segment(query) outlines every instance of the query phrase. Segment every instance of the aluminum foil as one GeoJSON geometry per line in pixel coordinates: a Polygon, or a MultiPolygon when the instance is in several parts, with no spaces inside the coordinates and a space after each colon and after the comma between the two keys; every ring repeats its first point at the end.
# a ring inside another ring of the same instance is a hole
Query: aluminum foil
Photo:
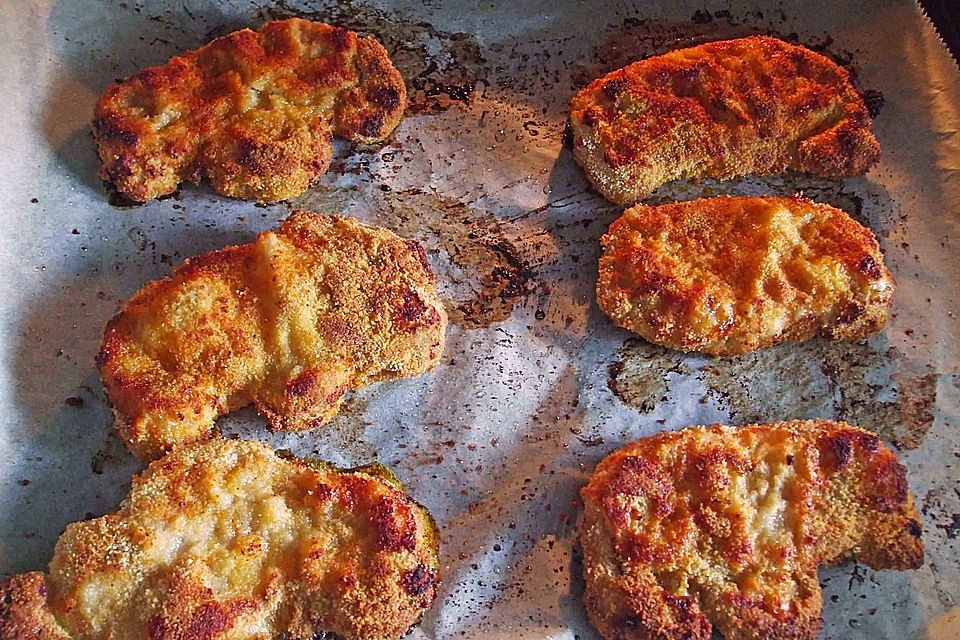
{"type": "Polygon", "coordinates": [[[324,2],[30,0],[0,7],[0,209],[5,227],[0,239],[0,572],[43,570],[66,523],[114,511],[140,467],[112,432],[110,412],[93,365],[105,322],[135,290],[193,254],[252,239],[297,206],[352,215],[424,242],[453,319],[442,366],[421,378],[372,386],[353,395],[341,415],[326,427],[304,434],[271,434],[251,410],[221,419],[222,431],[351,466],[377,460],[392,466],[442,526],[444,588],[413,638],[594,638],[583,609],[581,568],[575,545],[578,492],[599,459],[626,442],[657,431],[716,421],[735,423],[821,416],[842,418],[876,430],[900,452],[922,515],[928,557],[917,572],[875,572],[853,561],[823,569],[825,638],[952,638],[960,637],[960,524],[958,359],[960,162],[960,73],[920,11],[907,1],[625,2],[324,2]],[[822,50],[849,68],[874,109],[884,159],[865,177],[836,182],[797,176],[667,185],[653,196],[664,201],[721,193],[803,193],[844,209],[876,231],[899,285],[888,330],[861,345],[811,341],[726,360],[686,356],[650,345],[611,326],[593,301],[599,237],[620,211],[590,191],[563,140],[568,101],[589,80],[638,58],[686,45],[749,33],[770,33],[822,50]],[[99,180],[89,121],[95,99],[109,82],[238,28],[291,14],[321,19],[379,37],[404,74],[412,97],[411,111],[389,143],[376,147],[339,147],[332,171],[295,201],[265,207],[217,196],[206,188],[185,188],[174,197],[127,210],[113,205],[99,180]]]}

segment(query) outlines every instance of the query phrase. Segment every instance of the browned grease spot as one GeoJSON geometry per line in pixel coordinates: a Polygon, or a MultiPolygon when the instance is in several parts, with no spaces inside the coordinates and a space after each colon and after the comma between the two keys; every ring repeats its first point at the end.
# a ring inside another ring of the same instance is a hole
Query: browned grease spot
{"type": "Polygon", "coordinates": [[[608,387],[625,403],[644,413],[651,413],[668,395],[668,374],[690,375],[691,368],[685,363],[683,354],[631,337],[623,343],[617,354],[618,358],[608,369],[608,387]]]}
{"type": "Polygon", "coordinates": [[[724,31],[723,38],[719,37],[714,25],[692,22],[673,24],[626,17],[620,25],[611,26],[594,50],[593,56],[584,60],[574,61],[572,65],[572,79],[575,87],[582,88],[598,77],[637,61],[676,49],[699,45],[713,40],[751,35],[756,31],[741,25],[731,25],[724,31]]]}
{"type": "MultiPolygon", "coordinates": [[[[448,298],[448,311],[451,321],[467,328],[486,327],[509,318],[518,304],[535,289],[534,265],[527,255],[536,255],[536,250],[525,246],[529,240],[509,237],[504,222],[488,211],[466,205],[458,201],[416,191],[383,192],[383,213],[389,217],[384,223],[406,237],[423,238],[425,230],[433,239],[427,239],[427,244],[436,246],[447,255],[451,266],[437,275],[442,288],[445,280],[454,282],[456,292],[445,291],[448,298]]],[[[535,245],[536,239],[529,239],[535,245]]]]}
{"type": "Polygon", "coordinates": [[[868,343],[831,342],[817,339],[798,344],[786,344],[735,358],[718,359],[703,367],[702,375],[709,392],[727,406],[735,423],[763,422],[814,416],[839,419],[875,432],[901,449],[913,449],[920,445],[933,424],[938,376],[911,364],[894,348],[876,347],[868,343]]]}
{"type": "Polygon", "coordinates": [[[317,211],[336,211],[352,213],[351,208],[358,204],[374,214],[364,222],[391,229],[401,236],[419,243],[430,256],[438,287],[452,322],[469,329],[482,328],[504,320],[539,286],[534,273],[546,260],[552,259],[553,239],[548,231],[539,227],[529,227],[516,220],[501,219],[488,210],[434,194],[415,190],[396,191],[376,189],[366,190],[333,188],[312,190],[296,199],[296,206],[317,211]]]}
{"type": "Polygon", "coordinates": [[[385,47],[392,61],[403,77],[409,93],[408,113],[435,112],[444,110],[454,104],[468,101],[477,88],[486,86],[488,65],[473,34],[440,31],[429,23],[409,20],[396,13],[383,11],[368,5],[342,0],[318,10],[300,10],[283,0],[259,11],[264,20],[297,17],[326,22],[375,38],[385,47]]]}
{"type": "MultiPolygon", "coordinates": [[[[777,37],[787,42],[807,47],[830,58],[856,76],[854,52],[838,47],[830,35],[800,38],[796,33],[781,33],[779,27],[786,17],[781,15],[779,21],[772,13],[766,18],[750,13],[736,15],[727,9],[713,12],[698,11],[686,19],[671,22],[633,17],[624,18],[621,23],[607,26],[599,43],[594,47],[593,56],[571,63],[572,78],[577,88],[585,86],[598,77],[637,61],[678,49],[700,45],[709,42],[761,34],[777,37]]],[[[881,95],[878,108],[883,105],[881,95]]],[[[878,103],[874,97],[871,102],[878,103]]]]}

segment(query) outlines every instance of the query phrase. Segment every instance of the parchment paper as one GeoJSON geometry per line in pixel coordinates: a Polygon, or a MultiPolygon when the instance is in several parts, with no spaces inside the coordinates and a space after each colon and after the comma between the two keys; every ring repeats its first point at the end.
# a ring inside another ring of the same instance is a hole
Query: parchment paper
{"type": "Polygon", "coordinates": [[[251,410],[221,420],[222,431],[353,466],[376,459],[392,466],[417,498],[434,512],[443,534],[443,589],[413,638],[594,638],[583,609],[581,569],[574,543],[579,490],[600,458],[628,441],[660,430],[716,421],[728,423],[821,416],[843,418],[877,430],[898,449],[922,514],[928,556],[922,570],[878,573],[854,562],[823,569],[825,638],[957,638],[960,634],[958,370],[960,155],[960,72],[914,3],[902,1],[814,2],[481,2],[307,3],[33,0],[2,3],[0,26],[0,359],[0,572],[43,570],[66,523],[114,511],[139,467],[111,431],[109,410],[93,366],[104,323],[132,293],[190,255],[251,239],[299,206],[353,215],[417,238],[427,246],[453,319],[442,366],[418,379],[376,385],[357,393],[330,426],[301,435],[271,434],[251,410]],[[808,342],[728,360],[688,357],[651,346],[611,326],[594,302],[598,239],[620,211],[590,191],[563,140],[569,97],[594,77],[641,57],[698,42],[758,32],[771,33],[823,50],[849,67],[879,113],[874,126],[885,151],[881,163],[864,178],[830,182],[797,176],[665,186],[653,199],[689,199],[705,193],[803,193],[844,208],[878,233],[898,287],[888,330],[863,345],[808,342]],[[297,13],[379,36],[406,77],[414,104],[392,141],[377,148],[340,147],[333,168],[314,189],[292,202],[265,207],[219,197],[205,188],[185,188],[175,197],[126,210],[111,205],[99,179],[89,123],[94,100],[109,82],[238,28],[297,13]]]}

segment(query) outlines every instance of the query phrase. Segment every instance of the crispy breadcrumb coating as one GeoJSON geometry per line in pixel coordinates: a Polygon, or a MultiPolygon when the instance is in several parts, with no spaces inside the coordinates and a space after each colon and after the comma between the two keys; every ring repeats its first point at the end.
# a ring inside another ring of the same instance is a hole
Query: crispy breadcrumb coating
{"type": "Polygon", "coordinates": [[[574,97],[571,107],[571,126],[574,138],[573,154],[598,192],[621,206],[635,203],[663,184],[676,179],[729,178],[751,174],[770,174],[793,170],[829,177],[860,175],[879,159],[880,145],[870,129],[871,118],[863,99],[851,84],[848,72],[829,59],[806,48],[762,35],[699,45],[639,61],[596,80],[574,97]]]}
{"type": "Polygon", "coordinates": [[[592,623],[608,640],[709,640],[714,626],[726,640],[815,639],[821,626],[822,595],[817,576],[817,565],[835,563],[853,556],[875,569],[917,569],[924,559],[920,524],[908,490],[905,469],[873,433],[842,423],[819,420],[754,425],[733,429],[718,425],[660,433],[628,445],[604,459],[581,494],[585,506],[580,529],[586,581],[585,603],[592,623]]]}
{"type": "Polygon", "coordinates": [[[157,458],[176,445],[210,436],[216,417],[253,402],[274,429],[304,430],[322,425],[337,413],[346,393],[373,382],[416,376],[436,366],[442,354],[447,317],[436,291],[433,273],[420,245],[384,229],[362,225],[353,219],[296,210],[275,232],[265,231],[251,244],[230,247],[187,260],[170,278],[148,284],[136,294],[108,324],[98,362],[102,381],[115,412],[117,430],[135,454],[146,460],[157,458]]]}
{"type": "Polygon", "coordinates": [[[720,197],[655,206],[637,205],[615,221],[602,239],[603,253],[599,263],[598,304],[619,325],[657,344],[684,351],[700,351],[716,355],[742,354],[789,340],[803,340],[818,334],[833,339],[860,340],[880,330],[885,324],[895,285],[873,234],[841,210],[798,197],[720,197]]]}
{"type": "Polygon", "coordinates": [[[268,22],[256,32],[244,28],[110,86],[95,107],[93,130],[103,164],[100,175],[125,197],[141,202],[174,192],[180,182],[208,180],[216,191],[232,197],[275,202],[302,193],[313,179],[325,172],[331,160],[333,135],[357,142],[383,141],[399,123],[407,103],[404,82],[379,42],[326,24],[299,19],[268,22]]]}
{"type": "Polygon", "coordinates": [[[390,472],[378,466],[343,472],[330,465],[281,458],[261,443],[217,439],[184,447],[151,465],[134,480],[131,492],[117,513],[69,525],[59,540],[47,575],[36,573],[13,576],[0,584],[0,636],[6,640],[208,640],[273,639],[308,640],[328,631],[346,640],[400,638],[434,601],[438,579],[438,536],[428,511],[410,499],[390,472]]]}

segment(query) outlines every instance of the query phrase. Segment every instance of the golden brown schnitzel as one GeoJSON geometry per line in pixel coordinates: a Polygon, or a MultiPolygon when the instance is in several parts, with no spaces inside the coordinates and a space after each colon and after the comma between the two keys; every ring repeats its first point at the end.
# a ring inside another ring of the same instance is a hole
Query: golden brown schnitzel
{"type": "Polygon", "coordinates": [[[870,129],[871,117],[863,100],[851,83],[847,71],[819,53],[771,37],[753,36],[678,50],[634,63],[596,80],[574,97],[571,107],[571,125],[574,138],[573,152],[595,189],[611,201],[624,205],[635,203],[661,185],[675,179],[730,178],[751,174],[770,174],[792,169],[830,178],[862,174],[879,159],[880,145],[870,129]]]}
{"type": "Polygon", "coordinates": [[[133,489],[117,513],[69,525],[58,542],[48,574],[28,573],[0,581],[0,636],[6,640],[212,640],[264,639],[312,640],[328,632],[346,640],[400,638],[414,624],[435,599],[439,565],[437,532],[428,512],[410,498],[389,471],[379,465],[345,472],[331,466],[281,458],[260,443],[218,439],[186,446],[152,464],[133,481],[133,489]]]}
{"type": "Polygon", "coordinates": [[[436,366],[442,354],[447,319],[428,260],[419,244],[381,228],[366,226],[347,218],[296,210],[275,232],[265,231],[251,244],[230,247],[190,259],[169,278],[148,284],[108,323],[98,362],[103,384],[115,411],[117,429],[134,453],[147,460],[159,457],[174,446],[209,436],[217,416],[253,402],[274,429],[306,430],[323,424],[337,413],[346,393],[373,382],[415,376],[436,366]]]}
{"type": "Polygon", "coordinates": [[[655,206],[638,205],[624,212],[602,239],[597,296],[599,305],[617,324],[657,344],[684,351],[700,351],[716,355],[742,354],[789,340],[802,340],[819,334],[833,339],[860,340],[884,327],[895,286],[873,234],[841,210],[798,197],[719,197],[655,206]]]}
{"type": "Polygon", "coordinates": [[[326,24],[300,19],[291,19],[266,23],[259,31],[240,30],[110,86],[95,105],[93,130],[103,164],[101,174],[120,194],[140,203],[173,192],[181,182],[208,180],[215,190],[231,197],[273,201],[292,197],[304,191],[312,180],[325,172],[331,160],[333,135],[355,142],[373,142],[385,139],[399,123],[406,106],[406,90],[402,78],[379,42],[326,24]]]}
{"type": "Polygon", "coordinates": [[[875,569],[918,569],[924,557],[920,523],[908,491],[905,469],[873,433],[832,421],[793,421],[732,429],[718,425],[660,433],[628,445],[604,459],[581,494],[585,508],[580,525],[586,583],[585,602],[591,622],[608,640],[709,640],[714,626],[726,640],[815,639],[821,626],[822,595],[817,576],[817,565],[835,563],[852,556],[875,569]]]}

